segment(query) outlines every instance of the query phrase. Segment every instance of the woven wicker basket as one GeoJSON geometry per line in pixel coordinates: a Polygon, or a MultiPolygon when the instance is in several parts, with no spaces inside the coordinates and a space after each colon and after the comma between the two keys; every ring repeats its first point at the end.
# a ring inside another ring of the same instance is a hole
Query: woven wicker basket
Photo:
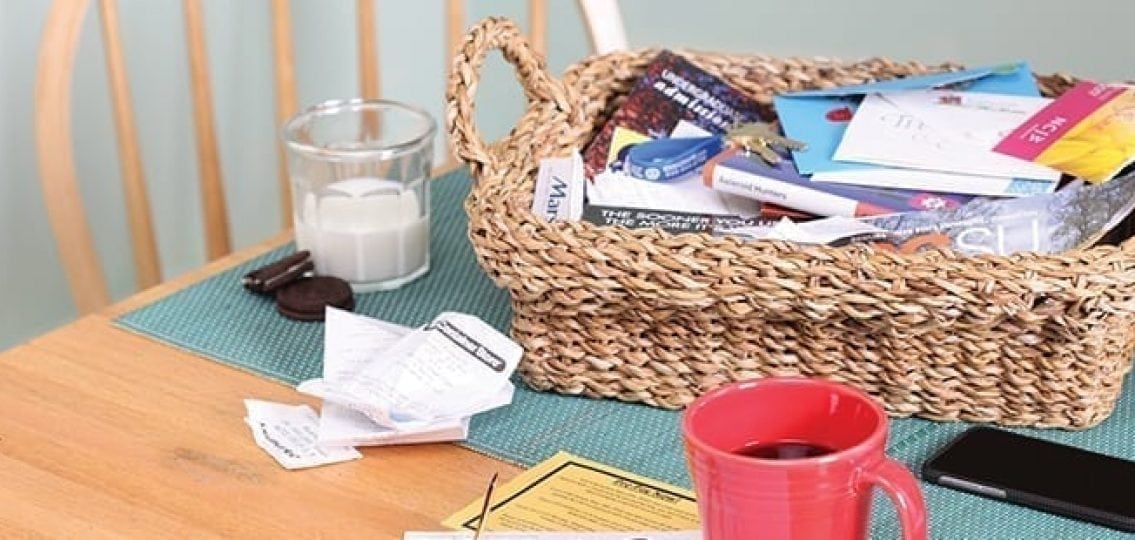
{"type": "MultiPolygon", "coordinates": [[[[969,257],[942,250],[902,256],[861,246],[809,247],[787,243],[596,226],[585,222],[547,223],[530,212],[537,161],[583,147],[613,112],[657,51],[626,52],[592,57],[567,69],[562,79],[554,79],[511,21],[492,17],[472,28],[452,64],[447,121],[458,155],[468,163],[477,182],[466,202],[472,243],[482,266],[497,284],[510,290],[514,311],[512,334],[526,349],[519,373],[536,389],[679,408],[711,388],[730,381],[773,375],[813,375],[852,384],[880,398],[891,415],[1044,427],[1085,428],[1101,422],[1113,409],[1132,361],[1135,302],[1135,241],[1067,253],[969,257]],[[514,67],[530,104],[513,131],[495,144],[484,143],[475,126],[474,96],[485,55],[498,48],[514,67]]],[[[858,83],[954,68],[876,59],[858,62],[681,52],[684,57],[751,95],[771,111],[771,96],[781,92],[858,83]]],[[[1075,81],[1065,76],[1040,77],[1044,93],[1057,95],[1075,81]]]]}

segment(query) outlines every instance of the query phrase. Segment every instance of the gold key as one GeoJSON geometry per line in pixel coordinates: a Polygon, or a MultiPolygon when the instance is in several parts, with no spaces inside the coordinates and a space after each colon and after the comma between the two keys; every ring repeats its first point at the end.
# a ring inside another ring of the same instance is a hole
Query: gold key
{"type": "Polygon", "coordinates": [[[807,144],[779,135],[770,124],[761,122],[736,124],[726,132],[725,137],[727,141],[746,150],[747,153],[755,154],[770,165],[775,165],[781,161],[780,156],[774,151],[774,147],[782,148],[788,150],[805,150],[807,144]]]}

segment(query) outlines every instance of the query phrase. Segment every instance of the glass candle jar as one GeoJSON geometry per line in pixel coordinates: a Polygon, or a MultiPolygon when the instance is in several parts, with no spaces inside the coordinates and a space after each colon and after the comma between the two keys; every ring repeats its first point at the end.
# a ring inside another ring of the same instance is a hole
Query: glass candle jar
{"type": "Polygon", "coordinates": [[[429,183],[436,123],[428,113],[416,107],[391,101],[354,99],[324,102],[302,111],[285,123],[283,131],[293,198],[293,214],[297,249],[311,251],[317,273],[347,280],[357,293],[398,288],[429,271],[429,183]]]}

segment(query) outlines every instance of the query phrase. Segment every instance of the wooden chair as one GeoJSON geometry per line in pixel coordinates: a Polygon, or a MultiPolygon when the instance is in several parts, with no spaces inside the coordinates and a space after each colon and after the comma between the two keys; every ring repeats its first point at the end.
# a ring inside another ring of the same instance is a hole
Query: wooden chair
{"type": "MultiPolygon", "coordinates": [[[[78,189],[71,137],[71,80],[83,20],[92,0],[54,0],[42,34],[36,85],[35,128],[41,183],[49,219],[78,313],[86,314],[109,304],[110,298],[103,271],[96,253],[78,189]]],[[[162,275],[130,96],[120,32],[117,0],[97,0],[106,61],[137,288],[141,290],[160,283],[162,275]]],[[[217,147],[201,0],[183,0],[197,154],[208,260],[223,256],[231,250],[227,210],[223,192],[219,152],[217,147]]],[[[281,123],[297,110],[295,72],[288,0],[268,0],[266,9],[271,17],[277,122],[281,123]]],[[[374,0],[357,0],[357,30],[361,96],[372,98],[380,95],[374,0]]],[[[614,0],[580,0],[590,27],[603,26],[590,32],[594,44],[599,35],[603,50],[619,39],[607,37],[613,30],[607,18],[618,15],[614,0]]],[[[529,0],[530,38],[539,52],[547,50],[547,0],[529,0]]],[[[447,54],[459,44],[465,30],[464,0],[446,0],[447,54]]],[[[278,152],[280,203],[283,229],[291,226],[291,200],[282,147],[278,152]]]]}
{"type": "Polygon", "coordinates": [[[628,50],[628,41],[622,17],[616,0],[578,0],[586,24],[593,52],[600,54],[628,50]]]}

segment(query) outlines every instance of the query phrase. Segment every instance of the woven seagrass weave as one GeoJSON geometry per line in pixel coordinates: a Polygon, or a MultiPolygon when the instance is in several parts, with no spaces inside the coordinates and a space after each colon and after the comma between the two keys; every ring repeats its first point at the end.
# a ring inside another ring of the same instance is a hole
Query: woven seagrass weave
{"type": "MultiPolygon", "coordinates": [[[[583,222],[547,223],[530,212],[537,161],[583,147],[615,109],[658,51],[646,50],[591,57],[568,68],[561,79],[553,78],[511,21],[492,17],[472,28],[452,64],[447,122],[459,156],[470,164],[476,183],[466,202],[470,238],[482,267],[497,284],[509,290],[514,308],[513,334],[526,350],[520,370],[527,383],[537,389],[680,408],[703,392],[728,381],[772,375],[818,376],[851,383],[877,396],[892,415],[1045,427],[1086,428],[1101,422],[1113,409],[1132,361],[1135,302],[1135,241],[1058,254],[1021,253],[1008,256],[965,256],[946,250],[897,255],[865,246],[830,247],[598,226],[583,222]],[[514,130],[497,143],[485,143],[475,127],[474,96],[485,55],[498,48],[514,67],[530,104],[514,130]]],[[[771,96],[781,92],[853,84],[957,68],[878,59],[850,62],[679,51],[685,58],[757,99],[772,115],[771,96]]],[[[1038,78],[1045,95],[1058,95],[1076,81],[1057,74],[1038,78]]]]}

